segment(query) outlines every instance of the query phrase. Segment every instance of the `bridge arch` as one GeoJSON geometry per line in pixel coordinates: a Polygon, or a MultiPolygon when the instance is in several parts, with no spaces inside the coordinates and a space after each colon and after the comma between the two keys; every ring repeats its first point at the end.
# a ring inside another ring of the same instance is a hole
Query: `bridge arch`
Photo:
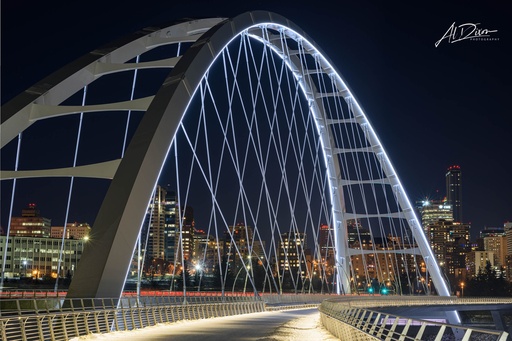
{"type": "MultiPolygon", "coordinates": [[[[351,293],[351,257],[356,254],[347,243],[347,221],[364,215],[347,208],[345,190],[354,186],[377,186],[385,184],[390,187],[397,208],[391,212],[365,212],[367,219],[382,217],[406,220],[409,234],[415,241],[409,253],[422,256],[433,281],[440,295],[448,296],[449,292],[415,214],[395,171],[381,143],[362,109],[334,66],[309,37],[299,27],[280,15],[273,13],[259,11],[245,13],[231,19],[216,19],[194,20],[164,28],[144,31],[109,47],[97,50],[30,89],[2,109],[2,147],[37,120],[79,112],[126,109],[146,111],[122,159],[108,164],[98,164],[87,169],[76,167],[60,172],[70,176],[92,176],[113,178],[93,227],[95,242],[87,245],[68,293],[68,297],[117,297],[122,290],[128,266],[153,192],[178,129],[185,113],[210,67],[235,38],[243,35],[261,42],[282,59],[295,78],[306,99],[317,130],[326,168],[331,205],[335,252],[338,293],[351,293]],[[149,48],[174,41],[194,42],[180,58],[164,61],[172,70],[154,97],[89,107],[55,109],[64,99],[103,75],[121,70],[162,66],[163,61],[142,64],[126,63],[149,48]],[[362,153],[372,154],[381,175],[375,178],[348,179],[343,176],[341,155],[362,153]],[[366,142],[362,145],[343,148],[337,141],[333,127],[339,125],[357,126],[366,142]],[[332,115],[327,103],[341,103],[350,114],[342,117],[332,115]],[[327,79],[333,86],[329,89],[320,89],[317,77],[327,79]],[[315,61],[315,68],[308,69],[302,58],[307,55],[315,61]],[[290,50],[291,44],[298,50],[290,50]]],[[[21,177],[19,173],[11,176],[21,177]]]]}

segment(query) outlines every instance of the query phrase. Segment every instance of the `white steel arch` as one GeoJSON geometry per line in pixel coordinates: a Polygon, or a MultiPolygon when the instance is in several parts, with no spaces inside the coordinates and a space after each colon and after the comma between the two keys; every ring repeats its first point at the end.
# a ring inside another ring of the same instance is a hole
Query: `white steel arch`
{"type": "MultiPolygon", "coordinates": [[[[367,117],[333,65],[309,37],[299,27],[273,12],[246,12],[232,19],[211,19],[192,21],[152,31],[142,32],[113,46],[93,52],[42,83],[6,105],[2,111],[2,147],[22,132],[36,120],[77,112],[101,110],[147,110],[116,172],[94,225],[95,244],[87,247],[68,293],[68,297],[118,297],[123,288],[127,267],[132,255],[148,203],[183,116],[210,66],[235,37],[243,34],[259,41],[270,48],[283,59],[299,84],[306,98],[320,138],[329,182],[335,243],[338,293],[352,293],[350,257],[357,253],[349,248],[347,237],[347,221],[364,215],[359,212],[347,210],[345,187],[350,192],[350,186],[380,185],[387,184],[391,187],[399,208],[396,212],[376,212],[363,214],[369,219],[374,217],[401,218],[406,220],[416,244],[407,252],[422,255],[440,296],[450,295],[417,218],[394,169],[367,117]],[[156,95],[150,98],[86,107],[57,107],[63,100],[104,74],[123,70],[149,68],[163,66],[173,68],[156,95]],[[373,153],[382,171],[380,177],[356,180],[344,178],[342,154],[373,153]],[[150,48],[175,41],[196,41],[183,56],[161,61],[142,63],[125,63],[150,48]],[[337,134],[351,124],[360,129],[367,143],[357,146],[340,146],[337,134]],[[330,115],[329,103],[342,103],[350,114],[341,118],[330,115]],[[308,68],[302,59],[305,54],[312,57],[316,64],[315,68],[308,68]],[[320,76],[331,81],[332,89],[323,88],[316,78],[320,76]],[[286,40],[292,40],[299,50],[291,50],[286,40]]],[[[59,169],[53,171],[60,176],[87,176],[88,170],[59,169]]],[[[101,163],[91,167],[91,176],[101,177],[101,163]]],[[[47,176],[51,170],[41,170],[40,175],[35,171],[29,176],[47,176]]],[[[111,164],[103,177],[110,177],[113,173],[111,164]]],[[[16,172],[6,173],[5,178],[16,178],[16,172]]],[[[20,172],[19,177],[28,176],[20,172]]]]}

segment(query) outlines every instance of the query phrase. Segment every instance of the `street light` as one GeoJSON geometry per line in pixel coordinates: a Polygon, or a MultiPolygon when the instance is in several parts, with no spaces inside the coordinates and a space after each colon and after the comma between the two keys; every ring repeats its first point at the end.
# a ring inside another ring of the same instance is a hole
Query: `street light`
{"type": "Polygon", "coordinates": [[[466,283],[462,282],[460,284],[462,291],[461,297],[464,297],[464,288],[465,284],[466,283]]]}
{"type": "Polygon", "coordinates": [[[25,260],[23,260],[23,265],[22,272],[26,272],[25,273],[23,276],[24,278],[26,275],[27,261],[25,260]]]}
{"type": "Polygon", "coordinates": [[[203,274],[202,272],[203,270],[203,266],[202,268],[201,264],[197,263],[195,266],[195,279],[197,280],[198,277],[198,283],[196,283],[198,288],[198,291],[200,291],[201,282],[203,274]]]}

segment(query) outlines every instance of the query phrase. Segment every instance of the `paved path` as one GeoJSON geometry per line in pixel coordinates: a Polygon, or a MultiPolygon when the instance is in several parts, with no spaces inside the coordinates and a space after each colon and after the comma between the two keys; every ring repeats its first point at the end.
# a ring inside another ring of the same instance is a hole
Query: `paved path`
{"type": "Polygon", "coordinates": [[[159,325],[129,332],[120,332],[76,338],[71,340],[127,340],[162,341],[166,340],[179,341],[227,341],[231,340],[244,341],[320,341],[331,341],[338,340],[322,327],[319,318],[319,313],[316,309],[308,309],[268,312],[257,313],[192,321],[182,321],[174,323],[159,325]]]}

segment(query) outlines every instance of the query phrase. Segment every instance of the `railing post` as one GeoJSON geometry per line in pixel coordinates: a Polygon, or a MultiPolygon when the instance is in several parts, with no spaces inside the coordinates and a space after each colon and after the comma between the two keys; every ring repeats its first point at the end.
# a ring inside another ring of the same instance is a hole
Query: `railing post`
{"type": "Polygon", "coordinates": [[[128,299],[128,307],[130,315],[130,329],[125,329],[128,330],[132,330],[137,329],[136,324],[136,320],[134,314],[134,309],[135,309],[132,305],[132,303],[130,299],[128,299]]]}
{"type": "Polygon", "coordinates": [[[113,316],[112,315],[113,320],[113,324],[115,331],[119,331],[120,328],[119,325],[118,315],[119,311],[119,306],[122,305],[121,300],[120,301],[115,307],[114,304],[114,303],[112,299],[111,299],[109,308],[112,312],[113,316]]]}
{"type": "Polygon", "coordinates": [[[155,319],[155,324],[159,323],[163,323],[164,321],[163,315],[162,312],[163,308],[162,307],[158,305],[155,309],[157,309],[155,313],[154,311],[155,319]],[[157,317],[158,315],[158,319],[157,317]]]}
{"type": "Polygon", "coordinates": [[[398,324],[399,318],[397,317],[396,316],[394,322],[392,326],[388,332],[387,336],[385,340],[386,341],[390,341],[394,339],[393,337],[395,332],[396,327],[398,324]]]}
{"type": "Polygon", "coordinates": [[[425,330],[426,326],[425,322],[422,322],[421,326],[415,338],[415,340],[422,340],[422,336],[425,330]]]}
{"type": "Polygon", "coordinates": [[[376,318],[375,319],[369,332],[370,335],[374,335],[375,331],[376,328],[378,323],[379,323],[379,318],[380,320],[381,313],[378,313],[376,318]]]}
{"type": "MultiPolygon", "coordinates": [[[[68,338],[68,331],[66,327],[66,319],[68,318],[68,314],[62,314],[59,316],[60,324],[60,325],[62,329],[62,334],[64,335],[64,339],[67,340],[68,338]]],[[[61,311],[62,313],[62,310],[61,311]]]]}
{"type": "Polygon", "coordinates": [[[366,332],[367,331],[370,329],[370,325],[372,318],[375,312],[371,311],[370,312],[366,319],[363,323],[362,330],[366,332]]]}
{"type": "Polygon", "coordinates": [[[408,319],[406,324],[403,329],[400,336],[399,341],[404,341],[406,336],[407,336],[408,330],[412,322],[412,320],[410,319],[408,319]]]}
{"type": "Polygon", "coordinates": [[[45,339],[43,331],[43,325],[41,321],[41,319],[44,319],[44,316],[42,317],[38,315],[39,316],[36,316],[37,325],[38,329],[38,332],[40,340],[44,340],[45,339]]]}
{"type": "Polygon", "coordinates": [[[140,302],[138,300],[136,303],[136,312],[138,317],[139,323],[139,327],[137,328],[143,328],[144,326],[144,324],[142,316],[142,311],[143,307],[140,306],[140,302]]]}
{"type": "Polygon", "coordinates": [[[171,306],[170,309],[172,321],[170,322],[174,322],[176,321],[175,314],[176,306],[171,306]]]}
{"type": "Polygon", "coordinates": [[[20,316],[19,321],[20,326],[21,330],[21,333],[22,341],[27,341],[26,335],[26,331],[25,324],[27,319],[25,318],[21,318],[20,316]]]}
{"type": "Polygon", "coordinates": [[[6,331],[7,325],[9,322],[9,320],[0,320],[0,330],[2,337],[2,341],[7,341],[7,336],[6,331]]]}
{"type": "Polygon", "coordinates": [[[387,321],[389,317],[389,315],[386,315],[380,327],[378,332],[377,333],[377,338],[381,338],[382,334],[386,327],[387,321]]]}
{"type": "Polygon", "coordinates": [[[443,336],[446,329],[446,327],[447,326],[443,325],[441,326],[440,326],[439,330],[436,336],[436,340],[441,340],[442,336],[443,336]]]}
{"type": "MultiPolygon", "coordinates": [[[[75,304],[73,300],[69,300],[69,306],[71,309],[71,316],[73,319],[73,327],[75,327],[75,335],[79,336],[80,335],[80,331],[78,328],[78,323],[77,319],[79,315],[77,314],[75,314],[75,304]]],[[[66,328],[65,324],[63,327],[66,328]]]]}
{"type": "Polygon", "coordinates": [[[496,341],[504,341],[508,340],[508,338],[509,334],[507,332],[503,332],[502,334],[501,332],[499,339],[496,341]]]}
{"type": "Polygon", "coordinates": [[[127,312],[125,308],[123,303],[121,303],[121,308],[120,306],[123,322],[123,330],[126,331],[128,330],[128,325],[126,315],[127,312]]]}
{"type": "Polygon", "coordinates": [[[470,328],[468,329],[467,329],[465,334],[464,335],[462,339],[462,341],[469,341],[473,330],[470,328]]]}
{"type": "Polygon", "coordinates": [[[361,327],[365,321],[366,313],[367,312],[363,309],[361,309],[361,315],[359,317],[358,323],[356,324],[356,328],[359,329],[361,329],[361,327]]]}
{"type": "Polygon", "coordinates": [[[92,312],[94,320],[94,322],[96,330],[97,333],[101,333],[101,330],[99,325],[98,316],[99,313],[96,310],[95,302],[94,299],[91,299],[92,307],[93,311],[92,312]]]}

